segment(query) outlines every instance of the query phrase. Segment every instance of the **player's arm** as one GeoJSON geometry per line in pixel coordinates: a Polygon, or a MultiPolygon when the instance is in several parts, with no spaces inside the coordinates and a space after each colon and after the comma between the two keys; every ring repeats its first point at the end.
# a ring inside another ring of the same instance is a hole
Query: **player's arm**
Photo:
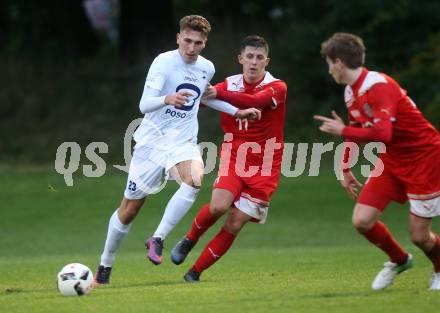
{"type": "Polygon", "coordinates": [[[258,119],[257,120],[261,119],[261,111],[255,108],[245,109],[241,110],[227,102],[216,99],[203,99],[203,104],[209,107],[218,111],[226,113],[230,115],[241,119],[248,118],[252,120],[258,119]]]}
{"type": "Polygon", "coordinates": [[[346,138],[347,140],[359,143],[362,142],[372,142],[374,141],[387,143],[391,140],[392,134],[392,126],[391,119],[375,119],[373,125],[367,128],[362,128],[345,124],[343,120],[337,115],[335,111],[332,111],[332,118],[316,115],[315,114],[314,119],[323,122],[319,129],[323,132],[336,136],[341,136],[346,138]]]}
{"type": "Polygon", "coordinates": [[[143,93],[139,105],[139,109],[143,114],[151,112],[161,108],[167,105],[172,105],[180,108],[186,101],[187,97],[191,95],[189,92],[181,91],[167,95],[162,95],[162,90],[166,82],[169,71],[168,64],[169,62],[161,56],[157,56],[154,60],[149,69],[145,83],[143,93]]]}
{"type": "Polygon", "coordinates": [[[380,142],[387,143],[391,141],[392,135],[392,125],[391,121],[387,120],[379,120],[373,124],[373,126],[366,128],[361,128],[350,126],[346,126],[342,131],[342,136],[349,140],[360,143],[361,142],[380,142]]]}
{"type": "Polygon", "coordinates": [[[395,115],[396,109],[400,94],[400,90],[397,90],[387,83],[380,83],[373,86],[368,93],[368,104],[372,107],[373,125],[367,128],[345,127],[342,134],[346,139],[361,142],[370,142],[374,141],[386,143],[390,142],[392,138],[392,121],[395,115]]]}
{"type": "Polygon", "coordinates": [[[167,79],[168,68],[167,67],[167,63],[163,56],[159,56],[155,58],[150,67],[145,81],[143,93],[141,99],[139,103],[139,108],[142,114],[154,111],[166,105],[165,102],[165,95],[161,95],[161,91],[167,79]]]}
{"type": "Polygon", "coordinates": [[[342,186],[347,192],[351,198],[356,199],[358,194],[359,189],[362,185],[356,178],[353,174],[350,168],[350,156],[351,156],[350,152],[351,146],[355,143],[348,141],[346,141],[344,148],[342,157],[341,162],[342,179],[340,182],[342,186]]]}
{"type": "Polygon", "coordinates": [[[277,82],[269,86],[268,86],[261,91],[254,94],[249,94],[241,92],[229,91],[223,85],[219,84],[215,86],[216,98],[233,104],[240,108],[264,108],[269,107],[276,108],[280,98],[285,98],[287,88],[284,82],[277,82]]]}
{"type": "Polygon", "coordinates": [[[356,199],[358,195],[359,190],[362,186],[362,185],[356,178],[353,174],[351,170],[349,170],[342,173],[343,177],[342,181],[341,179],[341,184],[348,194],[352,199],[356,199]]]}

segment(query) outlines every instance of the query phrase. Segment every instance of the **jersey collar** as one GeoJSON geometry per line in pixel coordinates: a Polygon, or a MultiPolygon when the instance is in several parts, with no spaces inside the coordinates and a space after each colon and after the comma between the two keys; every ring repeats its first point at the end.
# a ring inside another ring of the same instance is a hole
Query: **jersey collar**
{"type": "Polygon", "coordinates": [[[357,94],[358,91],[365,79],[368,73],[369,72],[367,68],[363,67],[362,70],[361,74],[354,84],[350,86],[353,91],[353,93],[357,94]]]}

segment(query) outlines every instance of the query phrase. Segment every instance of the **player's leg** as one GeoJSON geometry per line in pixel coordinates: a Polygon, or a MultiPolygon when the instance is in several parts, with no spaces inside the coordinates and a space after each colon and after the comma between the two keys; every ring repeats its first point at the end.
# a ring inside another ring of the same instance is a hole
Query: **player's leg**
{"type": "Polygon", "coordinates": [[[171,261],[177,265],[183,263],[188,254],[192,249],[203,234],[232,206],[235,195],[231,191],[224,189],[214,188],[212,192],[211,202],[202,206],[193,221],[191,228],[187,233],[176,245],[171,251],[171,261]]]}
{"type": "Polygon", "coordinates": [[[236,237],[245,224],[253,218],[251,216],[234,207],[231,208],[223,226],[213,239],[208,243],[191,269],[184,276],[185,281],[190,282],[196,282],[200,280],[201,273],[212,265],[222,257],[229,249],[232,245],[236,237]]]}
{"type": "Polygon", "coordinates": [[[108,226],[108,230],[103,252],[101,256],[100,266],[98,268],[95,280],[100,284],[109,283],[109,279],[116,253],[121,243],[128,233],[132,222],[140,210],[148,194],[155,192],[160,187],[160,183],[162,179],[163,167],[150,160],[151,153],[151,149],[145,147],[141,147],[134,150],[131,162],[126,186],[123,199],[119,207],[113,214],[110,219],[108,226]]]}
{"type": "Polygon", "coordinates": [[[224,255],[228,251],[237,235],[245,224],[250,220],[255,222],[264,223],[268,212],[270,196],[277,187],[278,176],[277,174],[270,178],[264,177],[254,177],[242,181],[247,184],[243,186],[239,198],[234,202],[234,206],[231,208],[223,226],[220,231],[206,246],[197,260],[184,277],[185,281],[190,282],[194,282],[198,281],[202,272],[208,268],[224,255]]]}
{"type": "Polygon", "coordinates": [[[393,237],[391,233],[385,224],[379,220],[381,214],[391,200],[395,200],[399,202],[405,202],[406,196],[400,183],[388,175],[384,172],[381,176],[370,179],[363,189],[358,199],[358,202],[354,208],[352,221],[355,228],[369,241],[388,255],[391,261],[384,263],[384,267],[378,274],[371,285],[374,290],[383,289],[391,285],[398,274],[412,267],[412,256],[406,251],[402,247],[393,237]]]}
{"type": "Polygon", "coordinates": [[[202,235],[224,214],[230,209],[233,203],[235,196],[235,194],[230,191],[226,189],[215,188],[212,192],[211,199],[210,203],[206,204],[202,207],[197,215],[193,221],[191,229],[187,234],[187,237],[191,240],[197,242],[202,235]]]}
{"type": "Polygon", "coordinates": [[[180,240],[172,250],[171,255],[171,261],[177,265],[183,263],[188,254],[195,245],[201,236],[232,206],[234,200],[241,190],[243,185],[242,179],[235,174],[234,162],[230,162],[229,171],[223,176],[218,176],[214,182],[212,194],[210,203],[203,205],[197,214],[188,233],[180,240]]]}
{"type": "Polygon", "coordinates": [[[112,215],[109,221],[107,235],[99,266],[94,280],[99,284],[108,284],[113,264],[115,259],[116,253],[123,240],[127,235],[130,229],[132,221],[137,215],[145,200],[145,198],[131,200],[124,197],[119,207],[112,215]]]}
{"type": "Polygon", "coordinates": [[[385,224],[379,220],[379,218],[382,212],[376,208],[365,204],[357,203],[355,206],[352,219],[353,224],[359,233],[363,235],[366,239],[379,248],[389,256],[391,262],[401,264],[407,260],[408,254],[393,237],[385,224]]]}
{"type": "Polygon", "coordinates": [[[440,236],[432,231],[431,227],[432,223],[432,217],[437,216],[440,212],[440,198],[436,199],[426,200],[411,200],[411,213],[409,219],[409,229],[412,242],[421,249],[432,263],[433,265],[433,274],[430,283],[430,290],[440,290],[440,236]]]}
{"type": "Polygon", "coordinates": [[[153,235],[153,236],[148,239],[146,245],[149,250],[148,257],[153,264],[157,265],[162,263],[163,259],[162,253],[163,247],[163,242],[171,230],[176,226],[189,210],[195,201],[201,185],[203,177],[203,163],[197,160],[187,160],[178,163],[170,170],[174,178],[180,183],[180,187],[174,194],[168,202],[161,221],[153,235]]]}

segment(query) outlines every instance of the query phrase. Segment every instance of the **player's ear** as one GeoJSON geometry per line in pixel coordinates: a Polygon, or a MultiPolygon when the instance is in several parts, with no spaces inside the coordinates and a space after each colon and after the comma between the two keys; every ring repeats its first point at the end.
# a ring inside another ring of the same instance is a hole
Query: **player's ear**
{"type": "Polygon", "coordinates": [[[180,33],[177,33],[176,36],[176,43],[179,44],[179,41],[180,33]]]}
{"type": "Polygon", "coordinates": [[[265,62],[265,66],[268,66],[270,62],[270,58],[268,57],[267,57],[265,62]]]}
{"type": "Polygon", "coordinates": [[[241,54],[238,54],[237,58],[239,63],[239,64],[243,64],[243,58],[241,54]]]}

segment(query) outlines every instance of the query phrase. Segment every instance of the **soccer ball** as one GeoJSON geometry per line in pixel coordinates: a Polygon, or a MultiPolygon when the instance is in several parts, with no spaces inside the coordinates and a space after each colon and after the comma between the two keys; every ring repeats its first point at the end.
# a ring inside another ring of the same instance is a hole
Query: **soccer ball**
{"type": "Polygon", "coordinates": [[[82,264],[78,263],[71,263],[63,267],[57,276],[57,286],[59,291],[65,296],[79,296],[84,295],[90,292],[93,287],[93,274],[91,270],[86,266],[82,264]]]}

